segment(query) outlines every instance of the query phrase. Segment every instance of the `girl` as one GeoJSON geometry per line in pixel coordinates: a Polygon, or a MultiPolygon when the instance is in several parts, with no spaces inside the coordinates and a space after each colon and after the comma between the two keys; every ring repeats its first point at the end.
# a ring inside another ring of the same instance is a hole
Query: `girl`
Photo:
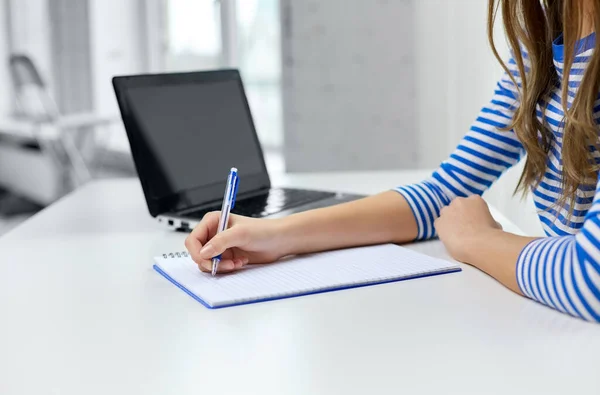
{"type": "Polygon", "coordinates": [[[596,40],[595,32],[600,25],[600,0],[490,0],[488,18],[489,39],[494,53],[499,59],[491,34],[497,12],[501,12],[513,57],[505,64],[501,62],[505,71],[489,104],[484,107],[471,128],[452,155],[427,180],[353,202],[297,214],[281,219],[254,219],[231,215],[229,229],[215,237],[219,217],[217,213],[208,214],[186,239],[186,247],[201,270],[211,271],[211,257],[224,253],[219,269],[222,273],[234,271],[249,263],[274,262],[284,256],[353,246],[383,243],[400,243],[438,237],[454,258],[488,273],[511,290],[566,313],[589,320],[600,322],[600,188],[598,184],[600,103],[600,41],[596,40]],[[523,237],[504,232],[494,220],[480,195],[507,169],[524,158],[525,167],[517,188],[523,192],[532,191],[540,219],[548,237],[542,238],[523,237]]]}

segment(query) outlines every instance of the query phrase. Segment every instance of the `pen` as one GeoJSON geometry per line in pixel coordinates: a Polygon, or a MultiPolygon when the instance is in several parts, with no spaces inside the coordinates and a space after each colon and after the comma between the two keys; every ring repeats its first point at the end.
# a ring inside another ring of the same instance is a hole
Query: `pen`
{"type": "MultiPolygon", "coordinates": [[[[237,189],[239,181],[237,168],[234,167],[230,169],[222,205],[221,213],[218,226],[217,233],[218,234],[227,229],[230,212],[234,207],[237,193],[237,189]]],[[[221,259],[221,255],[212,258],[212,268],[211,273],[213,277],[216,275],[219,263],[221,259]]]]}

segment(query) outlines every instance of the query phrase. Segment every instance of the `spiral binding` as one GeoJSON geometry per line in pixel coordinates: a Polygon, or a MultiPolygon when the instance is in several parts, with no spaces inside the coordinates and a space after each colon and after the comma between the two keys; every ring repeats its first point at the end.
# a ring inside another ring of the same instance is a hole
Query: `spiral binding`
{"type": "Polygon", "coordinates": [[[188,252],[184,251],[182,252],[168,253],[168,254],[166,253],[162,255],[164,259],[172,258],[176,258],[189,257],[189,256],[188,252]]]}

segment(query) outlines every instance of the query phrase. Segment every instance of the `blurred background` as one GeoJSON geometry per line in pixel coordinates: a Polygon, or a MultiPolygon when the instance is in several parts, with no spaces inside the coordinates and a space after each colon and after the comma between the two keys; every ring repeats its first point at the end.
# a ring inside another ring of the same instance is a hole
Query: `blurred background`
{"type": "MultiPolygon", "coordinates": [[[[450,153],[492,93],[501,70],[488,48],[486,33],[487,2],[479,0],[9,0],[0,0],[0,235],[70,191],[94,179],[109,177],[133,177],[135,172],[111,84],[112,76],[139,73],[201,70],[228,67],[240,68],[270,173],[407,169],[433,169],[450,153]]],[[[511,197],[521,167],[510,170],[488,193],[486,198],[528,234],[542,234],[530,198],[511,197]]],[[[502,54],[508,54],[501,32],[496,33],[502,54]]]]}

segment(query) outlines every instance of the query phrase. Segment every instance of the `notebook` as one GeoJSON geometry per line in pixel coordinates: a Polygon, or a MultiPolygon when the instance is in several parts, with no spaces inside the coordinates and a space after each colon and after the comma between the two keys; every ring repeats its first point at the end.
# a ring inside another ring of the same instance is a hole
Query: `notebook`
{"type": "Polygon", "coordinates": [[[164,254],[155,258],[155,270],[206,307],[213,309],[339,290],[391,282],[461,271],[460,267],[455,263],[427,256],[396,245],[388,244],[383,245],[346,249],[289,258],[273,264],[249,265],[239,271],[229,274],[219,274],[214,278],[208,273],[201,272],[186,252],[164,254]]]}

